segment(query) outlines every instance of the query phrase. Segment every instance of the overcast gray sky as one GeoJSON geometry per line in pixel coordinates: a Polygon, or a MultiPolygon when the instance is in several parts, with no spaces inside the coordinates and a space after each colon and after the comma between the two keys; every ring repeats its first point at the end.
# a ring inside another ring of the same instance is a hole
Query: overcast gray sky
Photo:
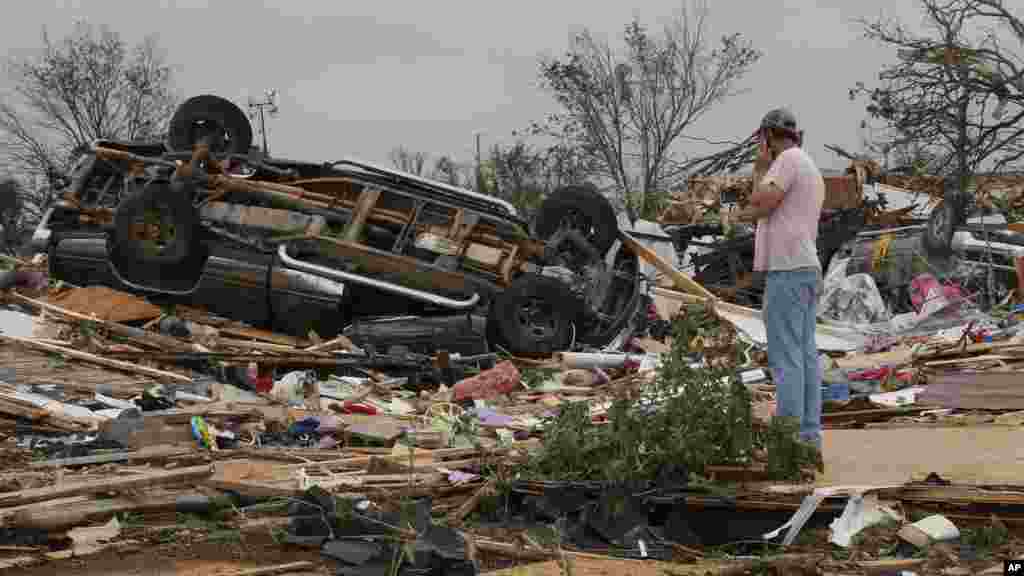
{"type": "MultiPolygon", "coordinates": [[[[512,132],[556,109],[554,103],[537,85],[538,57],[564,52],[571,34],[585,27],[618,43],[624,26],[634,16],[652,27],[669,18],[682,6],[681,0],[643,0],[607,2],[592,0],[207,0],[3,0],[0,21],[0,48],[9,56],[39,47],[43,25],[55,38],[69,31],[75,18],[108,25],[132,42],[156,32],[169,62],[176,67],[176,84],[184,96],[213,92],[243,105],[269,87],[279,90],[280,116],[268,123],[271,152],[278,157],[323,161],[353,156],[383,163],[396,144],[438,155],[448,152],[464,162],[472,158],[474,133],[481,132],[484,148],[495,141],[510,142],[512,132]]],[[[827,143],[858,150],[863,102],[849,102],[848,89],[858,80],[873,82],[880,67],[894,57],[892,51],[863,40],[854,18],[893,15],[915,23],[920,20],[917,3],[910,0],[712,0],[709,25],[716,36],[741,31],[765,55],[742,84],[749,92],[725,102],[690,130],[690,135],[728,140],[749,135],[765,110],[782,105],[792,107],[807,133],[809,151],[822,167],[844,168],[847,163],[822,147],[827,143]]],[[[700,150],[684,143],[679,152],[700,150]]]]}

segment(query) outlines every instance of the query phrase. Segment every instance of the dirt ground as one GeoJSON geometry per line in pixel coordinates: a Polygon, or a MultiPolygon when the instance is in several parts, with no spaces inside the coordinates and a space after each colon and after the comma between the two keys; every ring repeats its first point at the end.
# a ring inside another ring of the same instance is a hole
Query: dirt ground
{"type": "Polygon", "coordinates": [[[932,472],[955,483],[1013,484],[1020,481],[1021,464],[1024,454],[1021,450],[1021,440],[1024,435],[1018,427],[972,426],[970,427],[845,430],[826,430],[823,435],[824,475],[818,478],[818,485],[847,485],[900,483],[922,479],[932,472]]]}
{"type": "Polygon", "coordinates": [[[49,562],[39,566],[3,570],[4,576],[212,576],[231,574],[240,570],[305,561],[317,563],[317,569],[307,570],[301,574],[335,574],[336,566],[322,561],[318,550],[278,545],[268,536],[248,536],[241,542],[171,543],[155,546],[145,544],[126,551],[105,551],[83,558],[49,562]]]}

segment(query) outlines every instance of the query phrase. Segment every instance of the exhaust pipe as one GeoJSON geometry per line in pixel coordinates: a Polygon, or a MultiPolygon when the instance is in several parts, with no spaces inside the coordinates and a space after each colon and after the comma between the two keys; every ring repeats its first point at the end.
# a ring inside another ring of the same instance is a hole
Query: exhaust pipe
{"type": "Polygon", "coordinates": [[[283,264],[288,267],[296,270],[328,278],[367,286],[415,300],[457,310],[466,310],[474,307],[480,300],[479,293],[466,300],[457,300],[402,286],[393,283],[346,272],[299,260],[288,255],[286,244],[280,244],[278,254],[283,264]]]}

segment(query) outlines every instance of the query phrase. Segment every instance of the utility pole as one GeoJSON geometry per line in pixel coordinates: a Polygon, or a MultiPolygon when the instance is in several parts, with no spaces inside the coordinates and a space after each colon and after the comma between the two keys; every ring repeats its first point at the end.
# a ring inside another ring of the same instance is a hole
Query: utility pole
{"type": "Polygon", "coordinates": [[[254,100],[250,98],[248,103],[251,118],[254,114],[259,124],[259,129],[262,139],[262,146],[264,154],[269,156],[269,150],[265,125],[265,120],[267,115],[276,116],[278,109],[276,102],[277,90],[268,90],[264,92],[264,100],[254,100]]]}
{"type": "Polygon", "coordinates": [[[481,136],[478,131],[475,135],[476,163],[476,192],[483,192],[483,180],[481,164],[481,136]]]}

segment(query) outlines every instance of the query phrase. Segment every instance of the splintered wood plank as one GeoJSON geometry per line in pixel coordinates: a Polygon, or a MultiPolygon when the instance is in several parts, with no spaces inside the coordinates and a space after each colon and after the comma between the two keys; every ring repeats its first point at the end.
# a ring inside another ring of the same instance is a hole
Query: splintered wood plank
{"type": "Polygon", "coordinates": [[[103,478],[51,487],[25,490],[0,494],[0,507],[16,506],[76,496],[126,490],[134,490],[204,478],[209,476],[213,470],[210,466],[198,466],[182,469],[149,473],[113,479],[103,478]]]}
{"type": "Polygon", "coordinates": [[[300,348],[305,347],[309,342],[289,335],[280,334],[257,328],[240,326],[228,326],[219,328],[219,332],[226,335],[262,341],[295,348],[300,348]]]}
{"type": "Polygon", "coordinates": [[[362,191],[353,212],[352,218],[345,232],[344,239],[349,242],[358,242],[361,236],[363,228],[369,215],[380,196],[381,190],[376,188],[372,188],[367,190],[362,191]]]}
{"type": "Polygon", "coordinates": [[[313,238],[319,243],[322,253],[329,257],[352,261],[359,265],[362,273],[390,274],[402,279],[398,283],[414,288],[431,292],[439,290],[464,293],[468,290],[468,284],[464,275],[427,266],[417,259],[393,254],[358,244],[324,236],[313,238]]]}
{"type": "Polygon", "coordinates": [[[465,218],[465,210],[460,208],[455,211],[447,236],[450,239],[456,240],[463,229],[465,218]]]}
{"type": "Polygon", "coordinates": [[[626,247],[642,259],[649,263],[672,280],[676,287],[695,296],[701,297],[711,300],[717,300],[717,297],[701,285],[674,267],[672,263],[667,262],[652,250],[648,248],[624,231],[620,231],[619,235],[621,240],[626,247]]]}
{"type": "Polygon", "coordinates": [[[192,378],[175,373],[155,369],[128,362],[124,362],[103,357],[73,349],[29,339],[0,335],[0,340],[18,344],[28,348],[34,348],[38,350],[62,355],[72,359],[90,363],[131,373],[140,374],[162,380],[171,380],[180,382],[191,383],[192,378]]]}

